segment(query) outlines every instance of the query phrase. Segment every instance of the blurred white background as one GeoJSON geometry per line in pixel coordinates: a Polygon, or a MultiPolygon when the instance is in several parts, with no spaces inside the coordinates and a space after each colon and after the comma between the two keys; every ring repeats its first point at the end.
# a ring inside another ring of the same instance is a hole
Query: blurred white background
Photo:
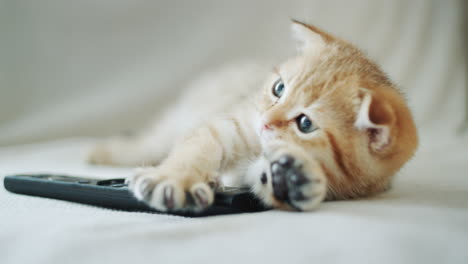
{"type": "Polygon", "coordinates": [[[142,126],[184,87],[185,83],[207,69],[238,60],[269,60],[280,61],[295,52],[289,33],[289,19],[294,18],[315,24],[358,45],[377,61],[406,94],[423,136],[437,134],[441,138],[458,134],[466,116],[466,67],[463,46],[465,6],[464,1],[388,1],[384,0],[320,1],[208,1],[79,0],[2,0],[0,8],[0,26],[2,30],[0,48],[0,146],[64,137],[98,136],[109,135],[142,126]]]}
{"type": "Polygon", "coordinates": [[[358,45],[377,61],[406,94],[419,126],[421,146],[416,156],[397,176],[392,190],[374,198],[324,203],[319,211],[297,214],[279,211],[198,219],[110,210],[49,199],[42,199],[12,194],[0,187],[0,263],[161,263],[214,263],[222,259],[224,263],[466,263],[468,234],[468,161],[468,133],[462,131],[467,112],[466,37],[467,1],[457,0],[311,0],[307,1],[253,0],[184,1],[104,0],[0,0],[0,166],[0,181],[4,175],[33,172],[48,172],[111,178],[133,176],[133,169],[92,166],[85,163],[85,149],[96,140],[82,137],[101,137],[140,127],[181,91],[185,84],[204,71],[238,60],[272,60],[277,62],[296,53],[289,32],[290,18],[296,18],[319,26],[358,45]]]}

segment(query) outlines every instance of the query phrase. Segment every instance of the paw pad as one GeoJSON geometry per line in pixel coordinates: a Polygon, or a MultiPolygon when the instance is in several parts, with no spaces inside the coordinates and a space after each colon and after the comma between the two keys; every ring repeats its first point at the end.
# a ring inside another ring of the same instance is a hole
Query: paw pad
{"type": "Polygon", "coordinates": [[[309,183],[309,181],[304,174],[302,169],[302,165],[297,163],[293,157],[289,155],[282,155],[279,159],[271,163],[272,184],[273,188],[273,194],[275,198],[281,201],[287,202],[305,200],[306,198],[301,189],[302,185],[309,183]]]}
{"type": "Polygon", "coordinates": [[[174,199],[174,187],[172,186],[165,186],[163,191],[163,195],[164,199],[163,200],[165,207],[170,210],[174,208],[175,204],[174,199]]]}

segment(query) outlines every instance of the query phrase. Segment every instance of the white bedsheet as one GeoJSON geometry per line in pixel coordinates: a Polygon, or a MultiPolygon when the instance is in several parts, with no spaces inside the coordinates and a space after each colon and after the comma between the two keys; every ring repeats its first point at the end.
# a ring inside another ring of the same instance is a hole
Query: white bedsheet
{"type": "Polygon", "coordinates": [[[234,60],[246,58],[262,59],[283,58],[293,53],[288,36],[289,17],[312,22],[357,44],[368,52],[399,85],[407,96],[421,134],[421,146],[415,158],[397,176],[394,186],[389,192],[370,199],[325,203],[318,211],[307,213],[270,212],[193,219],[173,216],[115,211],[61,201],[10,194],[0,187],[0,264],[112,263],[336,263],[468,263],[468,139],[466,131],[467,109],[466,49],[462,41],[466,36],[463,25],[466,7],[463,1],[387,0],[319,1],[206,1],[46,0],[7,1],[0,9],[1,28],[6,28],[0,51],[0,175],[28,172],[51,172],[104,177],[123,177],[131,174],[133,169],[96,167],[84,164],[84,152],[95,140],[87,137],[110,134],[139,126],[178,92],[185,82],[207,69],[234,60]]]}
{"type": "MultiPolygon", "coordinates": [[[[465,263],[468,258],[468,180],[467,143],[455,142],[444,147],[421,152],[398,177],[391,191],[371,199],[324,203],[318,211],[307,213],[292,213],[278,211],[191,219],[174,216],[116,211],[44,198],[37,198],[12,194],[0,188],[0,262],[4,264],[15,263],[152,263],[240,263],[244,262],[265,263],[465,263]]],[[[0,175],[24,172],[63,172],[71,174],[107,177],[123,177],[131,174],[131,169],[96,168],[83,163],[80,155],[92,140],[76,139],[7,148],[0,151],[0,175]]]]}

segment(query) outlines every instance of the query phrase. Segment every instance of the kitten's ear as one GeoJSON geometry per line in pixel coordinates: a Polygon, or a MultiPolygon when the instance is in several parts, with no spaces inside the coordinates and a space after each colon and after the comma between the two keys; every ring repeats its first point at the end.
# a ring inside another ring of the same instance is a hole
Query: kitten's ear
{"type": "Polygon", "coordinates": [[[302,22],[293,19],[292,22],[291,28],[293,35],[297,42],[297,48],[300,53],[310,49],[319,49],[324,47],[325,45],[333,40],[333,37],[327,33],[321,30],[314,26],[306,24],[302,22]]]}
{"type": "Polygon", "coordinates": [[[395,113],[392,107],[382,96],[365,89],[361,89],[358,96],[362,99],[355,123],[356,128],[366,133],[369,139],[370,148],[376,152],[384,152],[391,143],[392,131],[392,127],[396,119],[395,113]]]}

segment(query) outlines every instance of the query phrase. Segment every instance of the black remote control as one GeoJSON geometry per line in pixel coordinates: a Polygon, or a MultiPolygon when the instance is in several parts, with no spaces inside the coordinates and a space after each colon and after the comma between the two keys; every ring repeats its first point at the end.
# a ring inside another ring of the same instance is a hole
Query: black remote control
{"type": "Polygon", "coordinates": [[[4,179],[4,185],[7,190],[14,193],[58,199],[103,207],[128,211],[138,211],[171,214],[192,217],[206,216],[252,212],[257,212],[267,210],[256,197],[245,188],[226,187],[222,190],[216,191],[214,204],[202,211],[197,213],[189,211],[161,212],[136,199],[129,190],[123,178],[102,180],[62,175],[50,174],[22,174],[18,175],[6,176],[4,179]]]}

